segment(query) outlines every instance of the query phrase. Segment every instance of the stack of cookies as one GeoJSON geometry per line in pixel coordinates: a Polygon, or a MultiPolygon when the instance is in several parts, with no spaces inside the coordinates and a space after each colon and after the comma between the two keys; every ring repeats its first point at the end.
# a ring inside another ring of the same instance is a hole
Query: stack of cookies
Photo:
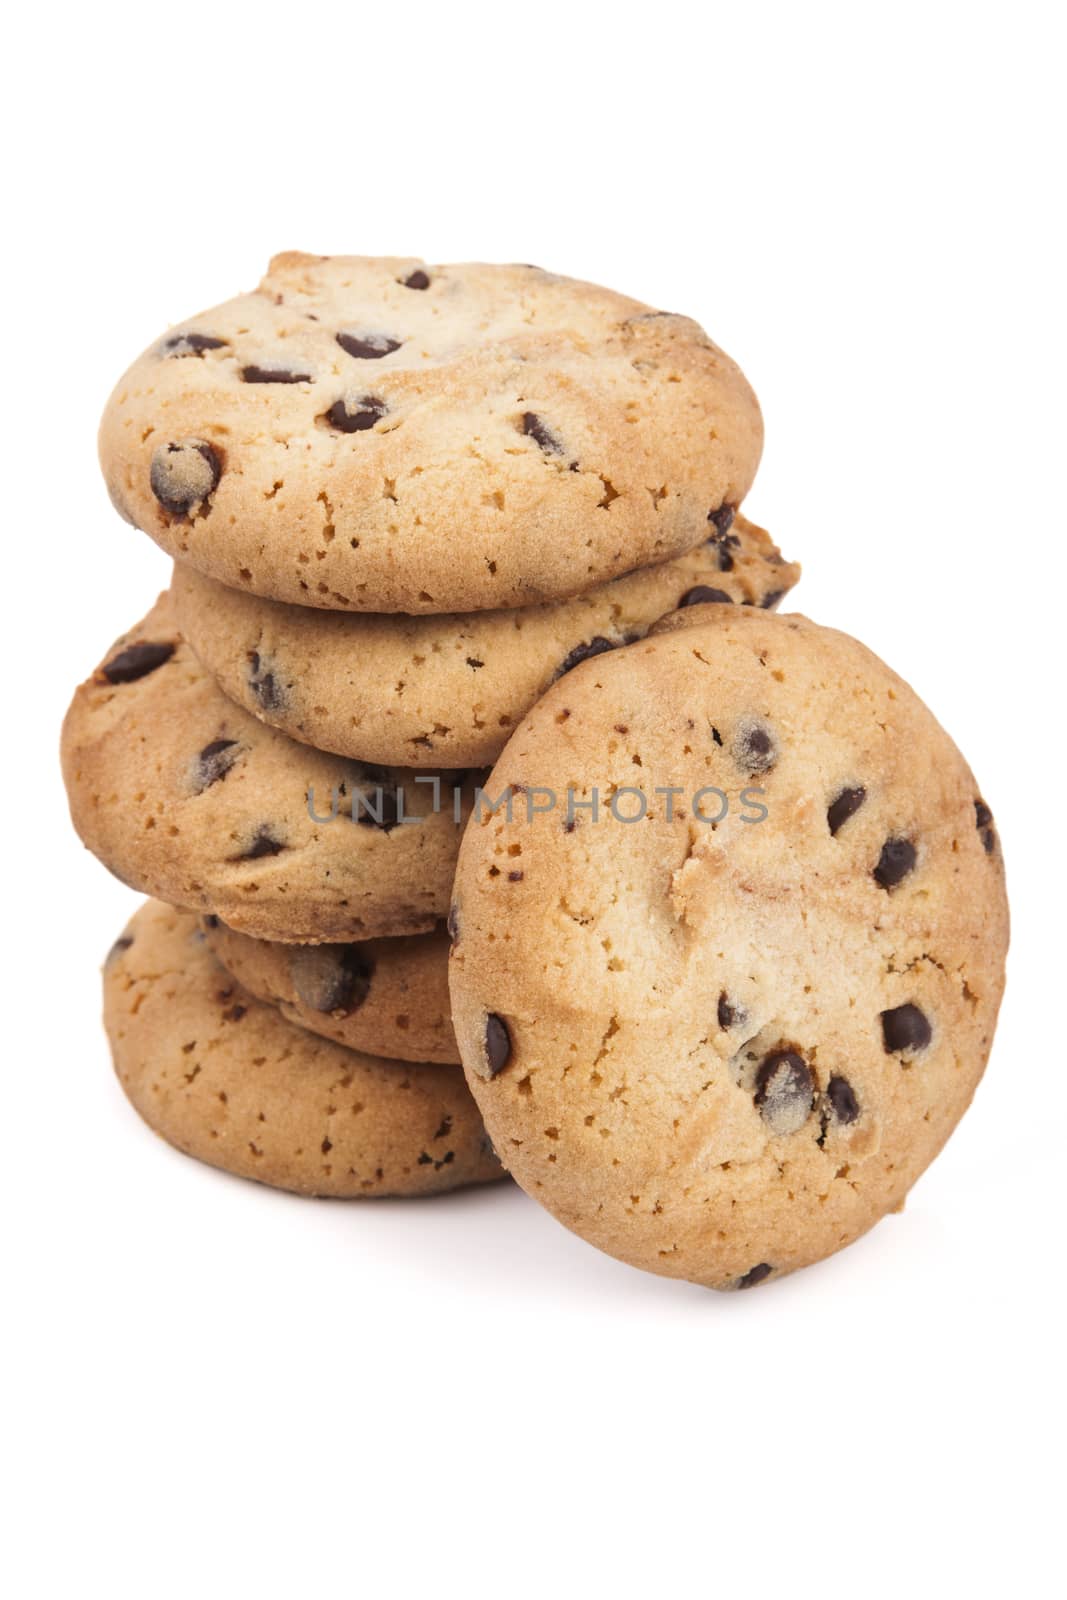
{"type": "Polygon", "coordinates": [[[896,1206],[962,1114],[984,1066],[1000,996],[1008,923],[993,819],[959,753],[911,691],[856,642],[774,609],[800,574],[739,510],[761,456],[761,414],[743,374],[692,321],[538,269],[291,255],[276,257],[259,289],[185,322],[148,349],[115,388],[101,427],[101,459],[114,506],[174,557],[172,586],[77,691],[63,731],[64,770],[76,829],[121,879],[152,896],[115,945],[105,967],[106,1022],[122,1086],[147,1122],[179,1148],[233,1172],[301,1192],[342,1196],[427,1193],[502,1176],[504,1166],[562,1221],[622,1260],[717,1287],[749,1286],[829,1254],[896,1206]]]}

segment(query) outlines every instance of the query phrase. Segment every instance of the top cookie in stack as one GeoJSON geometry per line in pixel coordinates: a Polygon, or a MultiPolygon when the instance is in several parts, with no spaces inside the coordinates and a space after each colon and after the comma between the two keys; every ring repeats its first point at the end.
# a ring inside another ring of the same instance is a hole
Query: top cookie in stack
{"type": "Polygon", "coordinates": [[[739,368],[689,318],[660,312],[619,294],[527,266],[434,266],[398,258],[321,257],[288,252],[275,258],[259,288],[194,317],[151,346],[122,378],[107,405],[101,432],[102,464],[114,504],[175,558],[238,590],[300,605],[347,611],[427,613],[513,608],[574,596],[629,571],[668,560],[701,544],[748,492],[761,455],[762,425],[757,400],[739,368]]]}

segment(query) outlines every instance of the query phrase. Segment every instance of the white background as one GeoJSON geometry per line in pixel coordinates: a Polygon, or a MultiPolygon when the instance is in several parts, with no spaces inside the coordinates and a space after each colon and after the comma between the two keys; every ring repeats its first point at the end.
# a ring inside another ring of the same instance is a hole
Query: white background
{"type": "Polygon", "coordinates": [[[549,1594],[826,1594],[1051,1593],[1061,1561],[1055,1479],[1060,1452],[1064,1053],[1062,700],[1054,693],[1062,639],[1064,368],[1057,104],[1063,93],[1050,5],[605,5],[215,5],[34,7],[6,23],[3,341],[5,805],[4,1313],[9,1593],[22,1596],[549,1594]],[[307,1203],[220,1176],[173,1153],[139,1125],[112,1079],[100,1024],[98,962],[137,901],[78,846],[67,820],[55,753],[59,721],[74,685],[167,582],[165,558],[111,511],[95,466],[96,419],[121,369],[168,324],[255,284],[272,252],[286,249],[536,262],[694,315],[745,366],[766,411],[766,459],[747,508],[807,570],[793,604],[864,639],[916,686],[967,753],[1002,831],[1015,916],[1009,987],[992,1064],[971,1114],[900,1215],[830,1263],[739,1298],[647,1277],[597,1254],[510,1187],[421,1203],[307,1203]]]}

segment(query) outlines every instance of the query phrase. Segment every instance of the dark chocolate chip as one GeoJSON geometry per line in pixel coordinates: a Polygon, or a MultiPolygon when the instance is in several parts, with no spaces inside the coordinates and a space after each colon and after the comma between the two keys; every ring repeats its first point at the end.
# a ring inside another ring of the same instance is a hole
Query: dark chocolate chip
{"type": "Polygon", "coordinates": [[[706,603],[733,603],[732,597],[724,591],[704,585],[697,585],[684,593],[678,601],[678,609],[706,603]]]}
{"type": "Polygon", "coordinates": [[[290,973],[298,998],[315,1012],[352,1014],[366,1001],[374,971],[374,963],[357,944],[295,947],[289,956],[290,973]]]}
{"type": "Polygon", "coordinates": [[[429,288],[431,279],[423,269],[416,269],[407,278],[400,280],[403,286],[416,290],[425,290],[429,288]]]}
{"type": "Polygon", "coordinates": [[[771,730],[764,724],[754,719],[745,719],[737,727],[733,742],[734,759],[742,770],[751,775],[768,773],[776,763],[778,755],[777,742],[771,730]]]}
{"type": "Polygon", "coordinates": [[[173,642],[145,642],[128,645],[102,667],[103,677],[112,684],[123,684],[139,680],[164,664],[173,656],[176,646],[173,642]]]}
{"type": "Polygon", "coordinates": [[[375,827],[387,832],[399,822],[399,803],[396,788],[379,783],[370,789],[360,791],[358,800],[353,797],[353,812],[359,825],[375,827]]]}
{"type": "Polygon", "coordinates": [[[887,891],[895,887],[914,869],[917,859],[917,853],[914,846],[909,840],[901,838],[890,838],[883,846],[878,863],[873,870],[873,875],[877,882],[887,891]]]}
{"type": "Polygon", "coordinates": [[[105,959],[105,966],[108,965],[126,950],[132,946],[133,942],[132,936],[123,935],[116,939],[110,948],[105,959]]]}
{"type": "Polygon", "coordinates": [[[379,359],[401,348],[402,341],[378,334],[369,334],[359,335],[342,331],[336,334],[336,342],[349,354],[358,359],[372,360],[379,359]]]}
{"type": "Polygon", "coordinates": [[[933,1036],[930,1023],[920,1008],[910,1002],[880,1013],[885,1051],[889,1053],[926,1048],[933,1036]]]}
{"type": "Polygon", "coordinates": [[[729,534],[736,515],[736,506],[724,504],[709,513],[707,520],[714,526],[717,536],[721,538],[729,534]]]}
{"type": "Polygon", "coordinates": [[[595,636],[591,639],[574,647],[565,658],[555,675],[558,679],[586,660],[618,648],[616,643],[602,636],[595,636]]]}
{"type": "Polygon", "coordinates": [[[563,454],[563,447],[559,440],[536,413],[526,411],[522,417],[521,430],[525,435],[532,438],[544,452],[552,454],[563,454]]]}
{"type": "Polygon", "coordinates": [[[202,919],[205,927],[214,930],[220,926],[220,918],[214,914],[206,914],[202,919]]]}
{"type": "Polygon", "coordinates": [[[194,777],[194,786],[198,794],[224,778],[238,757],[238,742],[232,739],[218,739],[205,746],[197,756],[194,777]]]}
{"type": "Polygon", "coordinates": [[[737,1281],[736,1287],[740,1290],[746,1289],[756,1286],[766,1280],[773,1270],[770,1264],[764,1262],[754,1266],[737,1281]]]}
{"type": "Polygon", "coordinates": [[[484,661],[477,658],[467,657],[466,660],[466,664],[473,670],[478,670],[484,666],[484,661]]]}
{"type": "Polygon", "coordinates": [[[747,1021],[747,1012],[745,1008],[731,1001],[724,990],[719,997],[717,1007],[717,1018],[720,1029],[727,1030],[747,1021]]]}
{"type": "Polygon", "coordinates": [[[794,1133],[804,1125],[811,1111],[814,1099],[814,1087],[811,1071],[802,1057],[793,1050],[779,1049],[769,1054],[761,1064],[756,1075],[754,1101],[774,1135],[782,1136],[794,1133]]]}
{"type": "Polygon", "coordinates": [[[247,1007],[236,1002],[235,1004],[223,1012],[223,1021],[239,1022],[247,1012],[247,1007]]]}
{"type": "Polygon", "coordinates": [[[177,358],[191,356],[201,356],[204,351],[226,347],[229,341],[209,335],[191,331],[172,335],[165,340],[162,349],[166,358],[177,358]]]}
{"type": "Polygon", "coordinates": [[[866,791],[863,786],[842,789],[829,806],[827,812],[827,820],[830,834],[835,836],[845,822],[851,818],[861,807],[866,797],[866,791]]]}
{"type": "Polygon", "coordinates": [[[311,374],[297,369],[280,366],[265,366],[253,364],[241,368],[241,378],[243,382],[253,384],[292,384],[312,381],[311,374]]]}
{"type": "Polygon", "coordinates": [[[259,704],[265,711],[276,711],[284,708],[288,698],[285,689],[280,683],[272,666],[267,666],[257,652],[252,652],[249,657],[249,688],[259,704]]]}
{"type": "Polygon", "coordinates": [[[497,1014],[489,1013],[486,1018],[484,1038],[485,1057],[490,1077],[495,1077],[506,1067],[512,1055],[512,1042],[507,1023],[497,1014]]]}
{"type": "Polygon", "coordinates": [[[996,838],[993,822],[993,815],[987,804],[981,799],[976,799],[974,803],[976,819],[976,826],[979,831],[986,854],[992,854],[995,848],[996,838]]]}
{"type": "Polygon", "coordinates": [[[371,429],[386,414],[388,409],[384,401],[377,397],[366,395],[354,400],[350,403],[343,399],[336,401],[325,414],[327,422],[335,429],[346,434],[371,429]]]}
{"type": "Polygon", "coordinates": [[[858,1119],[860,1112],[859,1104],[854,1091],[846,1078],[839,1075],[834,1075],[829,1078],[826,1096],[835,1119],[841,1124],[850,1124],[858,1119]]]}
{"type": "Polygon", "coordinates": [[[158,447],[153,454],[150,471],[150,484],[153,494],[164,509],[176,516],[184,515],[208,499],[218,485],[222,470],[221,458],[211,445],[202,440],[189,439],[181,441],[173,441],[158,447]]]}
{"type": "Polygon", "coordinates": [[[277,855],[287,848],[285,843],[274,835],[268,825],[262,825],[257,831],[248,848],[232,859],[239,860],[252,860],[277,855]]]}
{"type": "Polygon", "coordinates": [[[786,590],[779,590],[775,591],[769,591],[760,602],[761,609],[773,610],[784,596],[786,590]]]}

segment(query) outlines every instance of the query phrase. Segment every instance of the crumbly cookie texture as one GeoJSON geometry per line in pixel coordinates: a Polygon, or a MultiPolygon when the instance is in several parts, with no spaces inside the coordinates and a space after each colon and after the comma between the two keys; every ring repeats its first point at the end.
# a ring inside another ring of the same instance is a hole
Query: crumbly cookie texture
{"type": "Polygon", "coordinates": [[[227,927],[216,917],[205,917],[201,923],[208,947],[229,973],[252,995],[276,1006],[287,1019],[350,1048],[401,1060],[458,1063],[459,1055],[451,1023],[448,987],[448,937],[443,925],[427,934],[343,944],[293,945],[251,938],[227,927]]]}
{"type": "Polygon", "coordinates": [[[119,1080],[131,1103],[148,1125],[179,1150],[231,1173],[302,1194],[344,1198],[433,1194],[503,1176],[461,1073],[453,1066],[402,1063],[352,1051],[308,1033],[241,989],[211,955],[194,916],[151,901],[138,912],[113,947],[104,968],[105,1023],[119,1080]]]}
{"type": "Polygon", "coordinates": [[[276,256],[258,289],[190,319],[153,344],[122,377],[106,407],[100,434],[101,465],[116,509],[174,556],[234,587],[276,599],[329,609],[426,613],[525,606],[578,593],[635,567],[666,560],[700,543],[711,517],[740,504],[754,477],[763,443],[757,400],[739,369],[690,319],[657,311],[614,292],[524,266],[429,266],[410,259],[285,255],[276,256]]]}
{"type": "Polygon", "coordinates": [[[515,610],[418,617],[344,614],[282,604],[227,587],[184,564],[176,565],[171,589],[182,634],[227,694],[259,718],[316,747],[367,760],[404,765],[490,765],[511,733],[546,688],[581,660],[643,636],[663,613],[701,602],[775,607],[797,581],[800,567],[785,562],[765,530],[727,512],[698,549],[664,564],[629,574],[577,598],[515,610]],[[263,662],[271,664],[265,693],[263,662]]]}
{"type": "Polygon", "coordinates": [[[374,769],[311,749],[265,726],[226,698],[183,642],[165,594],[143,622],[116,643],[95,673],[77,690],[61,735],[63,768],[74,826],[87,847],[125,883],[173,904],[218,915],[234,929],[262,938],[301,943],[344,941],[428,931],[447,911],[462,822],[473,799],[473,784],[446,773],[439,785],[398,769],[374,769]]]}
{"type": "Polygon", "coordinates": [[[495,1147],[520,1184],[568,1226],[609,1253],[648,1270],[722,1289],[750,1287],[830,1255],[898,1207],[966,1109],[987,1060],[1003,986],[1008,920],[1002,860],[992,814],[960,752],[911,689],[860,643],[800,617],[711,605],[680,612],[659,635],[585,663],[549,691],[513,736],[488,782],[494,797],[511,791],[514,807],[471,824],[461,850],[451,924],[453,1019],[466,1071],[495,1147]],[[596,786],[601,815],[564,803],[568,787],[587,805],[596,786]],[[545,788],[561,799],[546,811],[545,788]]]}

